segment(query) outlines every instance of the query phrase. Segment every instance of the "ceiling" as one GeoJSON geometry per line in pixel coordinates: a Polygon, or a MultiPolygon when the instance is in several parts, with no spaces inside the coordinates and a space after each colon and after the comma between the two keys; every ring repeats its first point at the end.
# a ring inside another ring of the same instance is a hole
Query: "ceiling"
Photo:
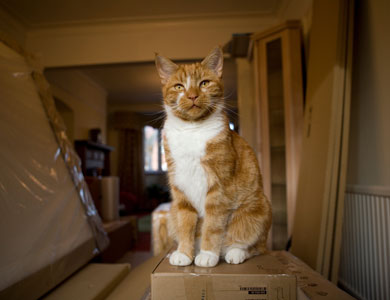
{"type": "Polygon", "coordinates": [[[247,15],[275,15],[284,1],[282,0],[239,0],[198,0],[194,1],[186,0],[145,0],[141,1],[137,0],[68,0],[64,1],[42,0],[0,0],[0,4],[23,24],[27,27],[33,27],[77,24],[84,23],[120,21],[144,21],[181,18],[219,17],[247,15]]]}
{"type": "MultiPolygon", "coordinates": [[[[253,16],[258,17],[275,17],[282,8],[289,0],[198,0],[194,1],[184,0],[145,0],[141,1],[129,0],[70,0],[64,1],[42,0],[0,0],[0,5],[22,24],[27,31],[39,28],[50,28],[54,26],[71,26],[83,24],[105,24],[116,22],[149,22],[157,20],[185,20],[221,18],[253,16]]],[[[153,62],[97,65],[78,67],[58,68],[51,70],[57,72],[67,72],[78,71],[83,73],[107,91],[109,105],[115,105],[157,103],[161,102],[161,91],[159,79],[153,62]]],[[[225,94],[229,100],[235,102],[236,98],[236,69],[234,60],[226,58],[224,68],[225,94]]]]}
{"type": "MultiPolygon", "coordinates": [[[[107,91],[108,95],[108,104],[113,105],[140,104],[153,104],[161,102],[161,86],[154,62],[146,62],[142,63],[133,63],[105,65],[97,65],[84,67],[54,68],[46,70],[46,74],[50,76],[50,72],[68,72],[81,71],[96,83],[107,91]]],[[[225,90],[225,95],[230,102],[234,105],[236,100],[236,66],[234,60],[230,59],[225,59],[224,64],[224,75],[223,75],[225,90]]],[[[176,61],[176,63],[190,63],[193,61],[176,61]]]]}

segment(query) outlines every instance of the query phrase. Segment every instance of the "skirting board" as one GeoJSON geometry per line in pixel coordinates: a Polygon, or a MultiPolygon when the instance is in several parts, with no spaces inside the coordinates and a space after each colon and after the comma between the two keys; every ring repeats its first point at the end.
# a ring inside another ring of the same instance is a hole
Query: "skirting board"
{"type": "Polygon", "coordinates": [[[390,185],[389,187],[383,186],[363,185],[356,185],[348,184],[347,187],[346,191],[350,193],[367,194],[375,195],[380,196],[390,196],[390,185]]]}

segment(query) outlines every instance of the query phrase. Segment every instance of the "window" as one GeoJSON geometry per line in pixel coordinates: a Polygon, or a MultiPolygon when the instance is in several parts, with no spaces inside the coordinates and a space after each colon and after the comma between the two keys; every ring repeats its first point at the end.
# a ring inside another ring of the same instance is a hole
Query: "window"
{"type": "Polygon", "coordinates": [[[144,168],[145,172],[163,172],[167,171],[167,164],[165,160],[165,155],[164,150],[161,139],[161,129],[156,129],[150,126],[144,126],[144,168]]]}

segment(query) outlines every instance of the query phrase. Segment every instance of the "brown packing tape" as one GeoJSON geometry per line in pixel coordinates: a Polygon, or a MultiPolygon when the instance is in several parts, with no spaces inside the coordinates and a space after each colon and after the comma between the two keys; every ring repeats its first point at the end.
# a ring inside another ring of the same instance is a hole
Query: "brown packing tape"
{"type": "Polygon", "coordinates": [[[184,288],[186,300],[195,300],[202,299],[213,300],[215,299],[213,291],[213,281],[211,277],[207,275],[203,276],[199,276],[195,275],[185,276],[183,279],[184,283],[184,288]]]}
{"type": "Polygon", "coordinates": [[[95,241],[91,239],[67,255],[59,259],[50,265],[48,265],[44,268],[9,287],[4,290],[0,291],[0,299],[36,299],[42,296],[43,291],[48,291],[52,289],[60,282],[61,282],[85,264],[85,253],[89,253],[90,258],[92,258],[92,254],[95,247],[95,241]]]}

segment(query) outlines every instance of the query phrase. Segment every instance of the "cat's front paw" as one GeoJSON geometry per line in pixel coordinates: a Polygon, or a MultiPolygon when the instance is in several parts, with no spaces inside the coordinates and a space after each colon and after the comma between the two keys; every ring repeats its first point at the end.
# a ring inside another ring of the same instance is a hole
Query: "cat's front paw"
{"type": "Polygon", "coordinates": [[[242,249],[238,248],[232,248],[227,252],[225,256],[225,260],[227,263],[234,264],[239,264],[243,262],[244,262],[247,257],[247,250],[242,249]]]}
{"type": "Polygon", "coordinates": [[[171,255],[169,259],[169,261],[171,265],[180,266],[187,266],[191,264],[192,263],[192,259],[191,259],[185,254],[176,250],[171,255]]]}
{"type": "Polygon", "coordinates": [[[195,259],[195,263],[197,266],[204,267],[212,267],[216,266],[219,260],[219,256],[214,253],[210,251],[207,251],[201,250],[199,254],[197,255],[195,259]]]}

